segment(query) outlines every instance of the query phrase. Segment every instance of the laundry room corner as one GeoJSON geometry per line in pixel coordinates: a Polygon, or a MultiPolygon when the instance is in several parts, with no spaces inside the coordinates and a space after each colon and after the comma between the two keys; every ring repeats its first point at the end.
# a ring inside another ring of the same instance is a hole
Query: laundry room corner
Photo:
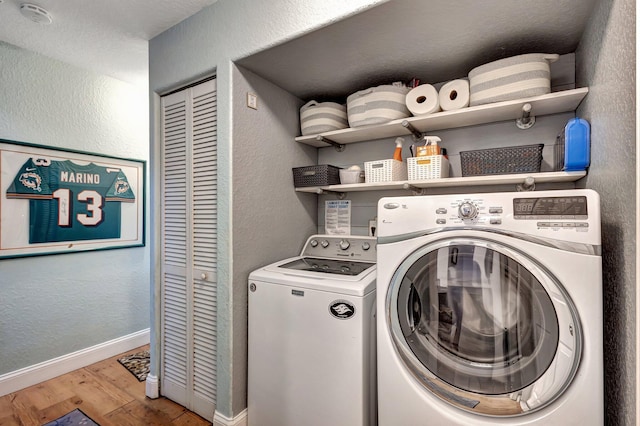
{"type": "MultiPolygon", "coordinates": [[[[245,363],[246,279],[249,271],[298,253],[305,236],[325,234],[325,203],[339,198],[351,201],[351,236],[365,236],[376,219],[378,198],[412,195],[459,195],[458,205],[475,193],[505,193],[525,188],[527,181],[508,177],[496,184],[492,178],[462,179],[462,151],[544,142],[541,174],[534,177],[535,192],[594,189],[602,196],[603,264],[605,343],[604,415],[613,424],[634,423],[636,400],[632,376],[637,361],[634,343],[637,331],[626,325],[635,323],[636,233],[622,232],[635,226],[628,218],[635,217],[636,188],[629,178],[636,173],[636,152],[627,146],[636,134],[631,116],[636,105],[627,87],[635,80],[627,63],[627,52],[635,52],[635,41],[630,40],[634,8],[632,0],[569,2],[529,5],[526,13],[503,8],[499,1],[484,5],[491,31],[477,30],[466,43],[448,43],[438,38],[449,30],[442,27],[424,44],[425,35],[455,15],[472,29],[479,13],[470,2],[459,5],[453,15],[451,3],[436,1],[423,8],[419,1],[399,0],[340,8],[345,13],[328,12],[330,6],[301,5],[299,21],[287,1],[267,5],[244,0],[235,3],[222,1],[155,38],[150,44],[151,88],[161,94],[215,72],[219,79],[220,122],[221,224],[226,253],[221,254],[221,293],[225,329],[220,347],[221,373],[219,411],[230,419],[244,410],[247,373],[240,364],[245,363]],[[300,137],[300,107],[308,102],[343,99],[355,90],[401,80],[410,81],[419,71],[409,68],[417,57],[435,58],[424,72],[435,83],[465,77],[472,67],[516,53],[530,53],[542,46],[547,50],[560,49],[560,60],[576,78],[562,88],[555,88],[549,98],[573,98],[573,106],[551,112],[532,107],[536,125],[525,130],[516,127],[518,119],[503,115],[469,125],[466,112],[459,115],[460,122],[441,126],[438,118],[457,114],[446,112],[433,119],[408,116],[409,124],[424,124],[422,131],[439,136],[451,164],[450,179],[435,183],[394,183],[379,191],[368,181],[357,187],[322,185],[318,188],[292,188],[291,167],[330,165],[347,168],[392,156],[396,136],[405,136],[404,158],[413,142],[411,133],[397,121],[398,135],[387,136],[389,125],[373,126],[371,132],[356,128],[327,133],[325,140],[348,139],[341,153],[328,143],[311,141],[315,135],[300,137]],[[581,116],[591,123],[591,167],[565,180],[553,169],[553,146],[564,123],[581,116]],[[431,26],[414,32],[420,42],[412,43],[413,31],[383,30],[394,13],[407,17],[406,9],[438,17],[431,26]],[[530,35],[539,31],[540,37],[524,41],[515,34],[528,25],[530,35]],[[438,56],[419,55],[415,51],[427,46],[443,49],[438,56]],[[437,68],[447,58],[457,58],[454,69],[437,68]],[[289,221],[305,231],[291,233],[282,223],[289,221]],[[285,164],[275,171],[269,164],[276,160],[285,164]],[[244,26],[242,30],[233,28],[236,17],[244,26]],[[372,27],[385,37],[376,41],[372,27]],[[296,211],[288,217],[287,207],[296,211]]],[[[559,402],[575,397],[559,384],[559,402]]],[[[553,221],[552,232],[567,234],[553,221]]],[[[567,218],[567,228],[578,227],[567,218]]],[[[461,30],[456,36],[470,36],[461,30]]]]}

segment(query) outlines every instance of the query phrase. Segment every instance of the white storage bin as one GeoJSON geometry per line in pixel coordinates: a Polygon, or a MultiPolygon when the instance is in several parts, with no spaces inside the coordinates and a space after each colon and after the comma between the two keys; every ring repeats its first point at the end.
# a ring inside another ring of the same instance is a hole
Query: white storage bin
{"type": "Polygon", "coordinates": [[[447,158],[442,155],[435,155],[433,156],[411,157],[407,159],[408,177],[409,180],[422,180],[444,178],[449,177],[449,162],[447,158]]]}
{"type": "Polygon", "coordinates": [[[350,184],[363,183],[365,180],[364,176],[365,172],[361,170],[356,170],[342,169],[339,171],[340,179],[340,184],[350,184]]]}
{"type": "Polygon", "coordinates": [[[388,159],[386,160],[372,161],[364,163],[365,169],[365,182],[368,183],[402,181],[407,180],[407,169],[405,163],[394,159],[388,159]]]}
{"type": "Polygon", "coordinates": [[[348,127],[348,122],[347,117],[346,106],[332,102],[328,102],[318,103],[313,99],[300,108],[300,116],[301,134],[306,136],[330,131],[343,129],[348,127]]]}
{"type": "Polygon", "coordinates": [[[470,106],[517,99],[542,95],[550,93],[550,63],[556,61],[560,56],[556,54],[548,54],[534,53],[511,57],[492,62],[472,69],[468,74],[470,86],[470,106]]]}
{"type": "Polygon", "coordinates": [[[347,111],[349,126],[353,128],[368,125],[385,123],[395,119],[409,117],[411,114],[406,105],[406,96],[410,89],[404,86],[398,85],[383,85],[362,90],[352,94],[347,97],[347,111]]]}

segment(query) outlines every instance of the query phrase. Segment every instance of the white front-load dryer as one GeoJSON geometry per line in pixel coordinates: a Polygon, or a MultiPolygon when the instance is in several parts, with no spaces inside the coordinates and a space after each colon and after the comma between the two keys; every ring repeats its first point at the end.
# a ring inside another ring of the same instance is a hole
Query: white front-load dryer
{"type": "Polygon", "coordinates": [[[591,190],[550,191],[382,198],[378,206],[377,309],[378,385],[378,415],[380,426],[419,425],[600,425],[604,422],[602,280],[599,196],[591,190]]]}

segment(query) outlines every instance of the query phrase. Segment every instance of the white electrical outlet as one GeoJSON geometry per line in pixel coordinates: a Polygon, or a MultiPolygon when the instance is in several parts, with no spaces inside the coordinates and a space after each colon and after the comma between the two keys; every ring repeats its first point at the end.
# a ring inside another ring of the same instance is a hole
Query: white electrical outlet
{"type": "Polygon", "coordinates": [[[258,110],[257,109],[257,95],[253,93],[248,92],[247,95],[247,106],[250,108],[258,110]]]}

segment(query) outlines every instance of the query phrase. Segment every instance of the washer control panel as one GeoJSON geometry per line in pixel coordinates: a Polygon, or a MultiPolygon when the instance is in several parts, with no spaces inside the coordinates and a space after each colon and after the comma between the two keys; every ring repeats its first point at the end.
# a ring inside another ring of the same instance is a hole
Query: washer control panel
{"type": "Polygon", "coordinates": [[[383,197],[378,203],[378,238],[410,235],[432,230],[452,230],[458,228],[470,229],[476,227],[480,229],[494,229],[500,233],[528,234],[560,240],[597,245],[601,243],[600,200],[597,192],[586,189],[571,189],[528,192],[460,194],[434,195],[421,197],[383,197]]]}
{"type": "Polygon", "coordinates": [[[513,206],[514,218],[520,220],[556,220],[560,219],[583,220],[588,219],[587,198],[584,196],[575,196],[571,197],[522,197],[513,199],[513,206]]]}
{"type": "Polygon", "coordinates": [[[376,262],[376,237],[354,236],[322,235],[312,235],[307,241],[302,251],[301,256],[310,257],[317,257],[339,259],[347,258],[353,260],[371,262],[376,262]]]}
{"type": "Polygon", "coordinates": [[[433,212],[435,215],[435,224],[443,226],[450,225],[462,225],[479,224],[502,225],[502,216],[505,210],[504,205],[479,197],[457,198],[452,197],[448,200],[445,200],[436,207],[433,212]]]}
{"type": "Polygon", "coordinates": [[[480,197],[471,197],[448,201],[447,206],[435,207],[435,225],[475,224],[502,225],[505,211],[512,212],[509,217],[514,220],[535,221],[537,228],[572,229],[588,229],[587,199],[583,196],[565,197],[538,197],[525,196],[513,199],[511,205],[498,203],[494,200],[490,200],[480,197]]]}

